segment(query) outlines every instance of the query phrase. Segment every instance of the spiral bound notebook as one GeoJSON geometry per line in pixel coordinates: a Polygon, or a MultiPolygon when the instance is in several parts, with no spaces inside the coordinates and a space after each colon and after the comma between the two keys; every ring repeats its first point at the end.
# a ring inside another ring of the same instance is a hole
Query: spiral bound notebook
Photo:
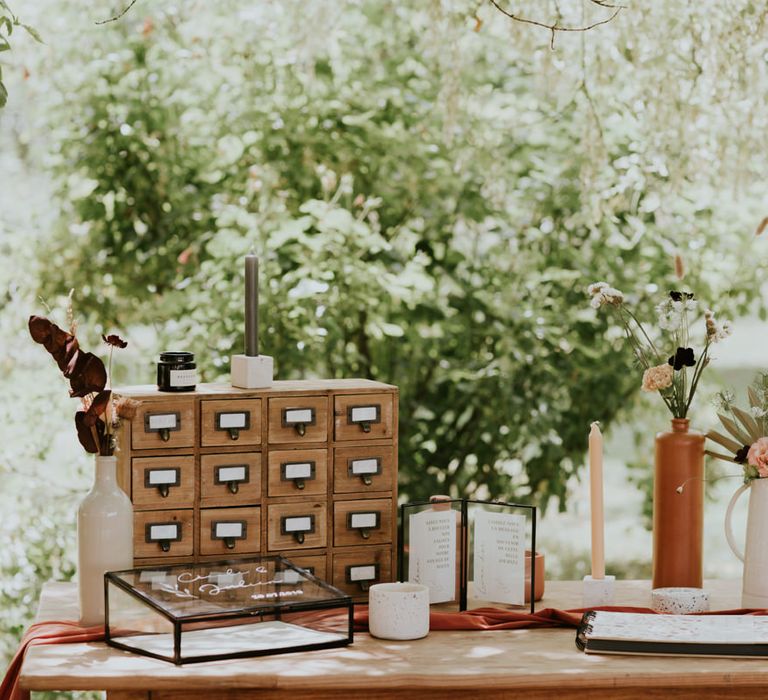
{"type": "Polygon", "coordinates": [[[576,638],[576,646],[586,653],[605,654],[672,655],[726,657],[754,657],[759,658],[768,656],[768,616],[734,615],[665,615],[596,611],[584,613],[576,638]]]}

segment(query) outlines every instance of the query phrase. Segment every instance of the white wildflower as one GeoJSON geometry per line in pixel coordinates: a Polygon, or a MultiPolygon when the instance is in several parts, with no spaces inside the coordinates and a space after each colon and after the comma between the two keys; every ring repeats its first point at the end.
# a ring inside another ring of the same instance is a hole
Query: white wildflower
{"type": "Polygon", "coordinates": [[[610,286],[604,282],[599,282],[589,285],[587,290],[591,297],[590,305],[596,310],[606,304],[616,306],[620,306],[624,300],[624,294],[619,290],[610,286]]]}
{"type": "Polygon", "coordinates": [[[656,309],[659,319],[659,325],[661,329],[674,332],[678,330],[682,324],[683,316],[683,303],[667,300],[657,305],[656,309]]]}
{"type": "Polygon", "coordinates": [[[712,311],[708,309],[704,313],[705,319],[707,340],[711,343],[716,343],[728,337],[731,333],[731,326],[730,321],[723,321],[722,323],[718,323],[712,311]]]}
{"type": "Polygon", "coordinates": [[[750,414],[755,418],[758,419],[765,417],[768,413],[766,410],[758,406],[754,406],[749,409],[750,414]]]}

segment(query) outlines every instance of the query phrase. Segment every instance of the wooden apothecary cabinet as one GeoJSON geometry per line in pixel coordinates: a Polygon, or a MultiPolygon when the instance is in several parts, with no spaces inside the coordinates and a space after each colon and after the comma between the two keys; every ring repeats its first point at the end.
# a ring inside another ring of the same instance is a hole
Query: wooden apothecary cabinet
{"type": "Polygon", "coordinates": [[[362,601],[370,584],[390,580],[396,570],[398,387],[367,380],[276,381],[269,390],[245,390],[217,384],[202,384],[193,392],[178,394],[160,393],[153,385],[118,388],[115,393],[141,402],[135,418],[122,424],[118,436],[118,479],[135,506],[135,566],[247,558],[256,555],[281,554],[362,601]]]}

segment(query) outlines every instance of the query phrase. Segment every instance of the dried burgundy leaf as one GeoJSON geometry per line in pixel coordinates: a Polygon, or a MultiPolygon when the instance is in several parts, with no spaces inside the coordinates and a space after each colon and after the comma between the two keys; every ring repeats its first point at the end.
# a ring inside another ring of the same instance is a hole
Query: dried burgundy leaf
{"type": "Polygon", "coordinates": [[[83,421],[85,425],[89,427],[93,425],[99,420],[99,416],[103,415],[108,407],[111,395],[111,390],[104,390],[95,397],[85,414],[83,421]]]}
{"type": "Polygon", "coordinates": [[[107,336],[102,334],[102,340],[109,345],[120,348],[124,348],[128,345],[127,341],[122,340],[119,336],[115,334],[111,334],[107,336]]]}
{"type": "Polygon", "coordinates": [[[53,356],[60,370],[66,374],[67,369],[73,362],[77,354],[79,347],[76,337],[63,330],[44,317],[36,316],[31,316],[29,320],[29,330],[34,341],[43,345],[48,352],[53,356]]]}
{"type": "Polygon", "coordinates": [[[93,426],[89,426],[85,424],[86,414],[84,411],[78,411],[75,416],[75,422],[79,441],[88,453],[100,453],[98,442],[102,442],[105,430],[105,423],[98,418],[93,426]]]}
{"type": "Polygon", "coordinates": [[[74,397],[82,397],[92,393],[97,393],[102,391],[106,385],[107,375],[103,362],[96,356],[91,353],[79,351],[75,360],[74,366],[64,374],[70,379],[70,395],[74,397]]]}

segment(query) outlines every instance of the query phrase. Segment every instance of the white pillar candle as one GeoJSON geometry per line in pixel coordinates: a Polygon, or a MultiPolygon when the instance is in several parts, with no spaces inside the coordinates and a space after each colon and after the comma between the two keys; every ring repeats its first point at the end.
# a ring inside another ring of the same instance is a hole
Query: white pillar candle
{"type": "Polygon", "coordinates": [[[592,422],[589,436],[589,469],[591,516],[591,562],[592,578],[596,580],[604,579],[605,575],[604,532],[603,481],[603,439],[597,422],[592,422]]]}

